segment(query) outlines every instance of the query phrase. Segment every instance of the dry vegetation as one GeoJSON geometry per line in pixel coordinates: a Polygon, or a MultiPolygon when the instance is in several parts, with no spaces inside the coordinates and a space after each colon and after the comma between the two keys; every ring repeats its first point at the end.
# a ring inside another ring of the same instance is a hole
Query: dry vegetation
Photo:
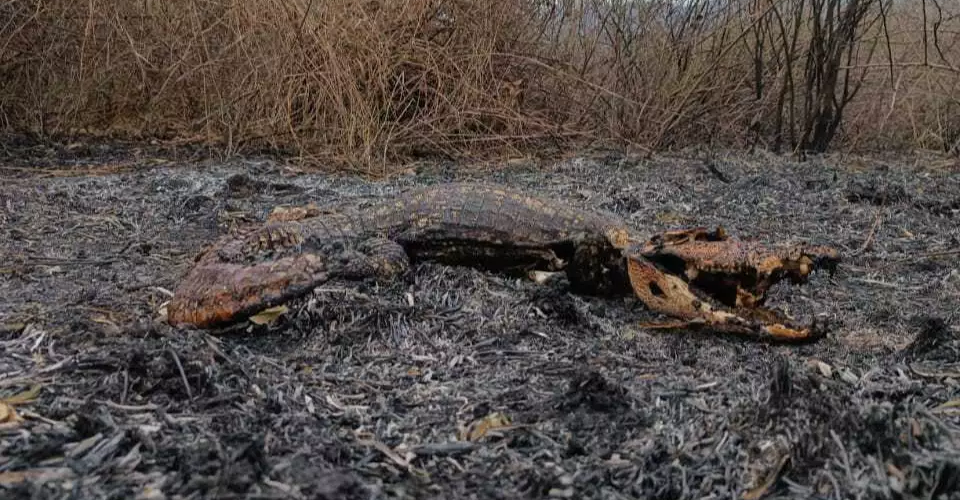
{"type": "Polygon", "coordinates": [[[410,0],[397,2],[333,0],[86,0],[0,0],[0,128],[44,134],[103,133],[204,142],[230,153],[272,149],[379,173],[395,160],[422,155],[510,155],[598,145],[644,151],[696,145],[768,148],[802,153],[837,148],[921,148],[957,150],[960,129],[960,8],[943,0],[647,0],[410,0]]]}

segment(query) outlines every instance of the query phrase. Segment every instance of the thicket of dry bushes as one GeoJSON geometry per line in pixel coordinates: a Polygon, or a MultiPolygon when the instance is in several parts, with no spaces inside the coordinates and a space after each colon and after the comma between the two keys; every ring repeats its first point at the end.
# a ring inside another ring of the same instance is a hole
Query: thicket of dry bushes
{"type": "Polygon", "coordinates": [[[359,169],[380,169],[394,160],[425,154],[510,154],[597,145],[653,150],[690,145],[757,146],[797,152],[839,148],[957,148],[960,129],[960,8],[941,0],[197,0],[0,0],[0,128],[41,133],[105,132],[211,142],[231,153],[269,147],[324,160],[339,160],[359,169]]]}

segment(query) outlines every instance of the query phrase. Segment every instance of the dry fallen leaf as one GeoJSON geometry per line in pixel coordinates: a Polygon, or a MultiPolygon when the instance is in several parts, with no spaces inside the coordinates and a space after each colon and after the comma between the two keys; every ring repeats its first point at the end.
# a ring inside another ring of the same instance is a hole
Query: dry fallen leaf
{"type": "Polygon", "coordinates": [[[283,222],[296,221],[318,216],[321,212],[318,206],[314,202],[304,206],[278,206],[271,211],[267,218],[267,222],[283,222]]]}
{"type": "Polygon", "coordinates": [[[11,423],[22,422],[23,418],[17,413],[14,407],[16,405],[28,403],[36,399],[41,389],[40,385],[34,385],[30,389],[6,398],[0,398],[0,423],[11,423]]]}
{"type": "Polygon", "coordinates": [[[538,284],[543,284],[553,279],[557,279],[559,277],[565,274],[560,272],[555,272],[539,271],[535,270],[528,273],[528,278],[534,282],[538,284]]]}
{"type": "Polygon", "coordinates": [[[0,485],[7,486],[15,485],[30,480],[52,480],[69,477],[73,475],[71,469],[57,467],[51,468],[42,468],[29,470],[0,472],[0,485]]]}
{"type": "Polygon", "coordinates": [[[786,465],[789,461],[790,457],[789,455],[783,455],[777,463],[775,468],[773,468],[763,481],[757,486],[743,493],[742,498],[744,500],[758,500],[770,491],[780,477],[786,465]]]}
{"type": "Polygon", "coordinates": [[[511,423],[509,417],[499,412],[495,412],[473,422],[459,432],[458,439],[463,440],[476,441],[486,436],[489,432],[504,428],[509,427],[511,423]]]}
{"type": "Polygon", "coordinates": [[[255,315],[250,318],[250,321],[255,324],[260,325],[270,324],[274,322],[282,315],[289,311],[285,305],[280,305],[266,309],[255,315]]]}
{"type": "Polygon", "coordinates": [[[3,401],[0,401],[0,423],[6,423],[19,422],[23,420],[16,412],[13,406],[3,401]]]}
{"type": "Polygon", "coordinates": [[[810,366],[818,370],[822,376],[827,378],[831,378],[833,373],[833,368],[828,364],[820,360],[812,359],[807,362],[810,366]]]}
{"type": "Polygon", "coordinates": [[[960,399],[954,399],[945,402],[932,409],[933,412],[942,413],[948,413],[954,415],[960,413],[960,399]]]}
{"type": "Polygon", "coordinates": [[[9,323],[4,323],[0,324],[0,334],[18,334],[26,328],[27,324],[20,322],[13,322],[9,323]]]}
{"type": "Polygon", "coordinates": [[[8,471],[0,473],[0,485],[13,485],[21,483],[28,479],[40,475],[30,471],[8,471]]]}
{"type": "Polygon", "coordinates": [[[123,333],[121,329],[114,321],[101,314],[91,316],[91,320],[101,326],[101,332],[108,336],[117,336],[123,333]]]}
{"type": "Polygon", "coordinates": [[[3,398],[2,400],[12,405],[22,404],[33,401],[38,397],[41,390],[41,385],[33,385],[30,389],[14,395],[7,398],[3,398]]]}

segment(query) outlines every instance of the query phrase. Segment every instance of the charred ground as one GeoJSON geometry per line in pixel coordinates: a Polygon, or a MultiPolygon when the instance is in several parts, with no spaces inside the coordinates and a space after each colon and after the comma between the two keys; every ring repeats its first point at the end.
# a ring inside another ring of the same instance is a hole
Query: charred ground
{"type": "Polygon", "coordinates": [[[75,145],[63,147],[24,144],[3,152],[0,251],[0,389],[4,397],[40,389],[35,402],[15,406],[26,421],[0,428],[0,488],[5,498],[542,498],[818,498],[960,498],[960,333],[956,322],[960,299],[960,171],[931,159],[819,160],[797,163],[775,156],[732,156],[712,162],[679,158],[639,161],[610,157],[504,169],[462,169],[436,163],[386,183],[302,172],[269,160],[218,162],[129,147],[75,145]],[[644,234],[681,226],[723,224],[732,234],[769,240],[800,239],[839,247],[846,260],[834,277],[819,274],[807,288],[780,287],[771,299],[800,318],[823,317],[838,325],[828,339],[808,346],[766,346],[728,337],[646,331],[636,325],[653,317],[632,301],[570,296],[561,282],[543,286],[467,269],[422,264],[406,281],[386,284],[333,283],[298,303],[273,324],[217,333],[172,329],[157,319],[163,303],[198,251],[232,224],[257,223],[277,204],[357,202],[408,186],[463,179],[498,182],[618,212],[644,234]],[[486,424],[491,430],[476,440],[458,440],[458,435],[481,432],[486,424]]]}

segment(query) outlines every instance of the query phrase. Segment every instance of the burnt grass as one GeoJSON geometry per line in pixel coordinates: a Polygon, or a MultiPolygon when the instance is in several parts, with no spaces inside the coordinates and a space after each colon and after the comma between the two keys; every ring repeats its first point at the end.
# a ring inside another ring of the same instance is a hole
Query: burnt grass
{"type": "Polygon", "coordinates": [[[466,168],[450,163],[415,164],[407,174],[384,181],[301,171],[285,162],[258,158],[224,161],[135,145],[11,145],[3,151],[0,192],[0,396],[36,393],[36,399],[14,405],[22,421],[0,424],[0,495],[4,498],[821,498],[960,499],[960,331],[957,322],[960,305],[960,169],[938,158],[814,158],[802,163],[771,155],[722,155],[710,162],[683,156],[638,160],[610,155],[536,164],[466,168]],[[232,225],[255,224],[275,205],[358,203],[411,186],[456,180],[494,181],[622,214],[643,235],[675,227],[721,224],[734,235],[773,241],[803,241],[836,246],[845,259],[835,275],[819,274],[806,286],[781,285],[771,302],[802,320],[830,320],[832,333],[814,345],[771,345],[707,332],[664,332],[639,326],[660,319],[629,298],[608,299],[571,295],[562,279],[542,285],[465,268],[423,264],[399,282],[332,283],[297,301],[273,323],[215,331],[175,329],[162,322],[163,305],[201,248],[232,225]]]}

